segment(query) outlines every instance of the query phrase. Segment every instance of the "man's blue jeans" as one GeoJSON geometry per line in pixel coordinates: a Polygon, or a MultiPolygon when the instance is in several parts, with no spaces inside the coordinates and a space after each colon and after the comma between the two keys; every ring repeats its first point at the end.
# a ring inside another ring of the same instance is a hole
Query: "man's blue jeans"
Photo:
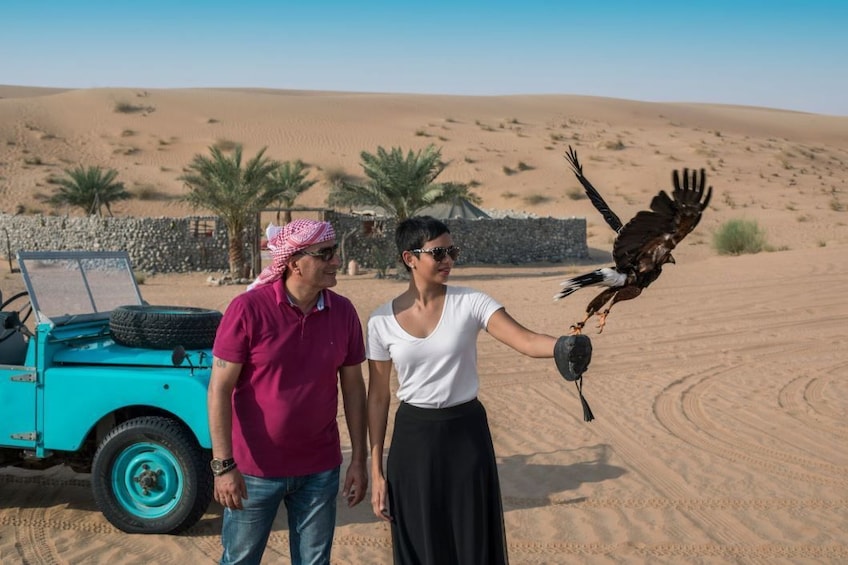
{"type": "Polygon", "coordinates": [[[259,565],[281,502],[285,503],[287,511],[292,565],[329,565],[336,517],[336,500],[338,492],[340,471],[337,467],[328,471],[299,477],[265,478],[244,475],[248,497],[243,501],[243,510],[224,509],[222,535],[223,553],[220,565],[259,565]]]}

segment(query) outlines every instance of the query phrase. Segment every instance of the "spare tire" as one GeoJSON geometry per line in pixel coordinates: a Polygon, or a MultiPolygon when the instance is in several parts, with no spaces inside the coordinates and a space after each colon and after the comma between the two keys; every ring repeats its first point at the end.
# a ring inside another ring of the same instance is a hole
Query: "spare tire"
{"type": "Polygon", "coordinates": [[[217,329],[222,317],[221,313],[215,310],[177,306],[148,305],[142,306],[128,305],[116,307],[110,314],[110,329],[113,340],[118,344],[130,347],[158,349],[172,349],[180,344],[187,349],[200,349],[212,347],[217,329]]]}

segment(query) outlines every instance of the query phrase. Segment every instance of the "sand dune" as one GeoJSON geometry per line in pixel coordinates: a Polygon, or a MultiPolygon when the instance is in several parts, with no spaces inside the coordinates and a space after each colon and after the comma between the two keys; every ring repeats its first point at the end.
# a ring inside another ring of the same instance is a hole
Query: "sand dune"
{"type": "MultiPolygon", "coordinates": [[[[585,424],[573,385],[561,380],[550,361],[524,359],[484,334],[480,339],[481,397],[489,413],[500,467],[511,561],[517,564],[584,563],[848,563],[848,423],[848,333],[848,243],[846,178],[848,119],[755,108],[684,104],[657,104],[570,96],[464,97],[326,93],[226,89],[161,91],[111,90],[61,91],[0,87],[0,187],[3,211],[49,209],[35,197],[50,191],[46,178],[77,162],[115,167],[130,188],[152,185],[163,197],[119,204],[117,214],[178,215],[188,211],[169,200],[183,191],[176,178],[192,155],[221,139],[243,142],[250,153],[266,146],[275,159],[302,159],[321,172],[336,166],[358,175],[359,151],[394,146],[417,148],[436,142],[449,162],[445,179],[477,183],[486,208],[519,210],[543,215],[588,217],[592,259],[583,265],[459,266],[451,282],[483,289],[499,299],[518,320],[537,330],[559,335],[580,318],[593,293],[586,289],[554,305],[550,301],[561,279],[608,260],[612,234],[588,202],[567,196],[577,186],[562,156],[568,143],[577,147],[587,174],[623,219],[643,207],[676,167],[706,167],[716,193],[703,221],[676,253],[677,261],[640,299],[615,306],[603,335],[592,334],[595,354],[584,388],[597,420],[585,424]],[[773,252],[736,257],[718,256],[709,243],[715,227],[732,218],[753,219],[765,228],[773,252]],[[113,111],[118,100],[152,109],[127,114],[113,111]]],[[[184,536],[130,536],[113,529],[95,509],[87,477],[61,467],[42,474],[0,468],[0,563],[214,563],[219,554],[220,508],[215,506],[184,536]]],[[[351,510],[340,505],[333,563],[378,564],[390,562],[389,533],[364,504],[351,510]]],[[[141,289],[147,301],[223,309],[241,287],[206,287],[204,274],[150,276],[141,289]]],[[[352,298],[364,319],[375,306],[400,292],[403,283],[366,274],[340,277],[338,290],[352,298]]],[[[287,563],[287,526],[277,519],[266,562],[287,563]]],[[[323,180],[303,196],[303,205],[323,205],[328,185],[323,180]]],[[[5,295],[21,284],[4,264],[0,281],[5,295]]]]}
{"type": "Polygon", "coordinates": [[[417,149],[432,143],[440,147],[448,165],[443,179],[471,183],[487,209],[520,210],[545,216],[586,216],[590,223],[590,245],[607,248],[610,236],[587,200],[573,200],[568,194],[578,186],[562,160],[569,143],[579,150],[587,175],[603,191],[622,218],[642,208],[657,189],[669,186],[672,168],[705,167],[716,190],[707,230],[734,216],[758,219],[772,232],[772,243],[778,247],[801,248],[846,238],[842,210],[847,206],[845,171],[848,161],[848,118],[754,108],[685,104],[661,104],[576,96],[469,97],[292,92],[243,89],[169,90],[59,90],[0,87],[0,187],[3,212],[79,213],[74,210],[54,210],[41,201],[54,190],[48,179],[77,164],[113,167],[130,190],[142,197],[115,205],[117,215],[183,215],[192,211],[174,200],[186,190],[177,179],[195,154],[204,153],[214,143],[243,143],[248,156],[266,146],[268,156],[282,160],[300,159],[309,164],[318,183],[297,201],[304,206],[324,206],[328,192],[327,171],[338,170],[361,177],[360,151],[375,151],[378,146],[417,149]],[[115,111],[118,104],[137,109],[129,113],[115,111]]]}

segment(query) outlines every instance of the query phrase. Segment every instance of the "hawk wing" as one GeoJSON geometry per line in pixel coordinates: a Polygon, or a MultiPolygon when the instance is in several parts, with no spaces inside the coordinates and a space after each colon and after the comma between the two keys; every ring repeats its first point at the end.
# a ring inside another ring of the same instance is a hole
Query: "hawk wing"
{"type": "Polygon", "coordinates": [[[571,166],[574,173],[581,184],[590,200],[606,221],[615,232],[619,232],[622,228],[623,224],[619,217],[612,211],[592,184],[583,176],[582,167],[578,160],[576,151],[569,145],[566,157],[571,166]]]}
{"type": "Polygon", "coordinates": [[[666,262],[671,252],[699,223],[703,211],[708,206],[712,193],[712,187],[706,188],[706,175],[704,169],[697,171],[684,169],[682,173],[682,184],[678,170],[673,171],[674,190],[671,197],[664,191],[660,191],[652,200],[649,211],[641,211],[621,229],[613,248],[613,257],[618,268],[624,271],[647,272],[666,262]]]}

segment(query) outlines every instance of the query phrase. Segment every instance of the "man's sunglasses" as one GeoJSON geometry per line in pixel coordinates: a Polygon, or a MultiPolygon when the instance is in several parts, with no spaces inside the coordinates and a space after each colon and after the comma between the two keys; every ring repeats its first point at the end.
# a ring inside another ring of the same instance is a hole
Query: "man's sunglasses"
{"type": "Polygon", "coordinates": [[[324,261],[327,262],[331,261],[336,254],[339,245],[335,243],[334,245],[321,248],[315,251],[301,251],[297,254],[307,255],[319,258],[324,261]]]}
{"type": "Polygon", "coordinates": [[[436,262],[442,262],[448,255],[452,260],[456,261],[460,253],[460,248],[456,246],[452,246],[448,247],[437,247],[426,249],[415,249],[409,250],[413,253],[427,253],[431,254],[436,262]]]}

